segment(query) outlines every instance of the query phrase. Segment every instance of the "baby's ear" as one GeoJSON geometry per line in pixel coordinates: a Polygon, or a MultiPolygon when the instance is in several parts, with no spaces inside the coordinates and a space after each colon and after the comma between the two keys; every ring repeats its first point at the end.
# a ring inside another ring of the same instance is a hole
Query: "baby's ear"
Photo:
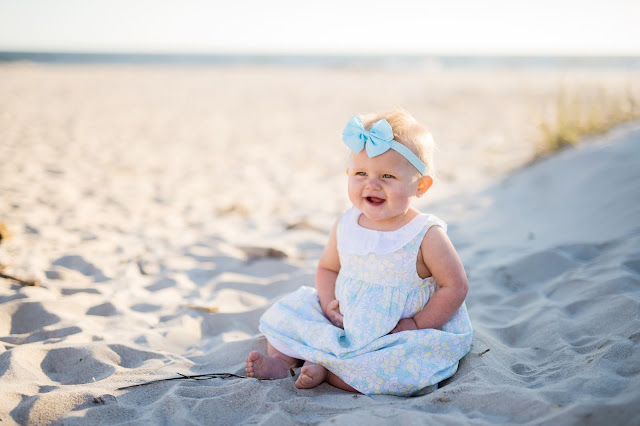
{"type": "Polygon", "coordinates": [[[420,181],[418,184],[416,196],[419,198],[424,195],[431,186],[433,183],[433,178],[429,176],[425,176],[420,179],[420,181]]]}

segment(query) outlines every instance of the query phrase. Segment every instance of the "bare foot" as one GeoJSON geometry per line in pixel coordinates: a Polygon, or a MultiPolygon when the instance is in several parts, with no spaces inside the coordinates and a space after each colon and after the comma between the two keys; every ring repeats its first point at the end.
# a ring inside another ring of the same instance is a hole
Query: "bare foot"
{"type": "Polygon", "coordinates": [[[245,360],[245,371],[248,377],[265,378],[284,378],[288,376],[290,366],[287,365],[287,361],[281,358],[266,356],[253,350],[245,360]]]}
{"type": "Polygon", "coordinates": [[[321,365],[306,361],[300,372],[300,374],[295,384],[297,388],[303,389],[307,389],[312,388],[317,386],[326,380],[328,374],[328,370],[321,365]]]}

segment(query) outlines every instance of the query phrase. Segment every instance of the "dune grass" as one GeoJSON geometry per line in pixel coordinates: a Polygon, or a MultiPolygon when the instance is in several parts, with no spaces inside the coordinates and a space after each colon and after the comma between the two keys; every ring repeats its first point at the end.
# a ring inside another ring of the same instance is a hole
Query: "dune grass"
{"type": "Polygon", "coordinates": [[[619,124],[635,120],[640,120],[640,97],[634,94],[630,87],[624,92],[610,93],[601,88],[579,89],[570,90],[562,86],[558,91],[554,111],[549,118],[541,120],[540,125],[541,135],[537,154],[537,158],[543,157],[568,146],[575,146],[586,136],[601,134],[619,124]]]}

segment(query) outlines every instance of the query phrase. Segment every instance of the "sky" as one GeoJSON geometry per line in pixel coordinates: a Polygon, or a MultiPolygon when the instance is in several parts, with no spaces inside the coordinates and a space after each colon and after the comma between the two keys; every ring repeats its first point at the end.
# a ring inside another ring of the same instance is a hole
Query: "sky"
{"type": "Polygon", "coordinates": [[[544,55],[623,55],[640,56],[640,0],[537,0],[533,1],[503,0],[384,0],[224,0],[0,0],[0,50],[106,52],[322,54],[447,54],[544,55]]]}

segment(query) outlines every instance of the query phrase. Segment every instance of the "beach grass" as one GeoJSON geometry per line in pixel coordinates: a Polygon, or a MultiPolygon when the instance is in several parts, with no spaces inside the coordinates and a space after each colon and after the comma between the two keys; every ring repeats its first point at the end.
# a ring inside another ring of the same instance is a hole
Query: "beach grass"
{"type": "Polygon", "coordinates": [[[563,148],[577,145],[583,137],[601,134],[620,124],[640,119],[640,97],[629,87],[623,92],[615,92],[608,91],[601,87],[596,87],[589,89],[572,90],[563,85],[559,89],[551,115],[539,121],[540,137],[537,148],[536,159],[544,157],[563,148]]]}

